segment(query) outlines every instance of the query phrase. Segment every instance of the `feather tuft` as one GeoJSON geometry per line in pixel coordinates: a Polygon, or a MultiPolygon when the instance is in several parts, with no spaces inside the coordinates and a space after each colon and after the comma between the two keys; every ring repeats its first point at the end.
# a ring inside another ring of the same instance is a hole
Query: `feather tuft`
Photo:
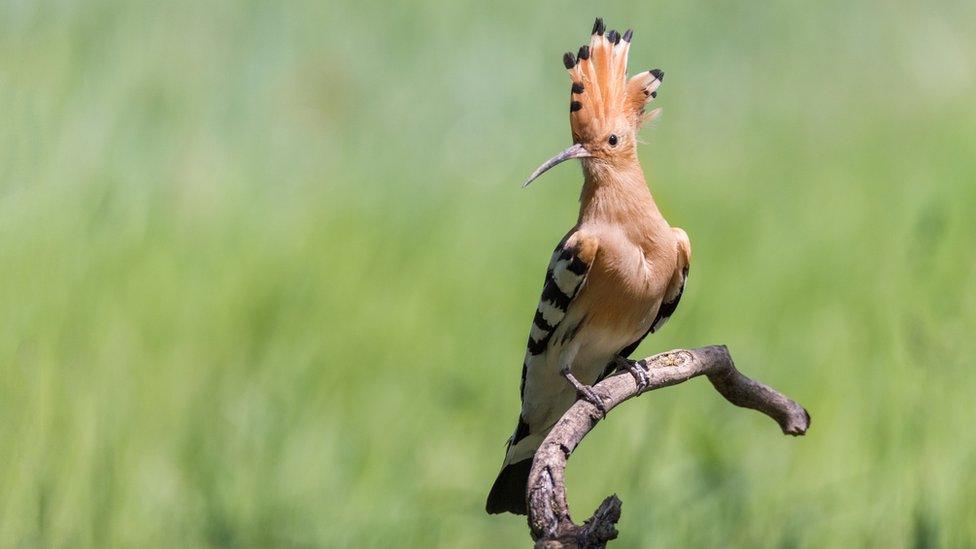
{"type": "Polygon", "coordinates": [[[572,101],[580,103],[578,108],[574,103],[571,108],[571,127],[575,141],[580,142],[605,138],[620,118],[624,117],[636,127],[640,127],[644,112],[644,105],[656,97],[655,91],[663,78],[663,72],[658,69],[641,73],[628,80],[626,75],[630,47],[633,37],[633,29],[628,29],[622,34],[614,29],[607,30],[602,18],[597,18],[594,24],[589,43],[580,47],[575,57],[569,52],[564,57],[564,64],[569,72],[574,85],[572,89],[572,101]],[[585,95],[577,90],[577,85],[586,91],[585,95]]]}

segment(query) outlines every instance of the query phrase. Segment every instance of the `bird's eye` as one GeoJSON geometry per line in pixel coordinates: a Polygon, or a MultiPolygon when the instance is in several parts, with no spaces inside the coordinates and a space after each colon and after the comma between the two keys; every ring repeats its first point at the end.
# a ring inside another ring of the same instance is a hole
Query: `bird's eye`
{"type": "Polygon", "coordinates": [[[611,134],[609,137],[608,141],[611,146],[616,146],[618,142],[618,138],[615,134],[611,134]]]}

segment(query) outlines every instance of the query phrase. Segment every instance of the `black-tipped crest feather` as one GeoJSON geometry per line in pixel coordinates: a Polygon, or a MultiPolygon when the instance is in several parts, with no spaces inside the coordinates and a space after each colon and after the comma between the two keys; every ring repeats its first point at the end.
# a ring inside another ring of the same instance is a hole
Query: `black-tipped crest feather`
{"type": "Polygon", "coordinates": [[[572,53],[567,51],[563,56],[564,65],[567,70],[571,69],[575,66],[576,62],[572,53]]]}
{"type": "Polygon", "coordinates": [[[605,26],[601,17],[597,17],[594,23],[593,28],[591,34],[603,35],[605,30],[605,26]]]}

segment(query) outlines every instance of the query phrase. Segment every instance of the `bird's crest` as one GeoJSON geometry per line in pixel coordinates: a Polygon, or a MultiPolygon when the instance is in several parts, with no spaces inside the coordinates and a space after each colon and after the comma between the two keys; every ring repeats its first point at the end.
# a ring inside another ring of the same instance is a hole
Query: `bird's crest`
{"type": "Polygon", "coordinates": [[[570,110],[570,120],[574,141],[578,143],[598,138],[623,115],[637,131],[645,120],[653,119],[659,112],[659,108],[645,115],[645,106],[656,97],[656,91],[663,79],[663,71],[656,69],[640,72],[628,80],[626,76],[629,50],[634,31],[628,30],[622,34],[615,30],[606,31],[603,19],[597,18],[594,24],[589,44],[582,46],[575,57],[571,52],[564,55],[564,63],[572,79],[570,110]]]}

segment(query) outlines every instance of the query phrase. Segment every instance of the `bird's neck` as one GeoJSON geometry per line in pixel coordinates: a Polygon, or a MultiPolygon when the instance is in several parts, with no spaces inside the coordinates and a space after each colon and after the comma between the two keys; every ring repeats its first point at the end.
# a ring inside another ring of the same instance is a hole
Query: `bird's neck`
{"type": "Polygon", "coordinates": [[[666,225],[646,183],[642,169],[638,160],[634,159],[616,164],[593,162],[584,163],[584,181],[580,201],[579,223],[611,223],[643,233],[648,229],[666,225]]]}

